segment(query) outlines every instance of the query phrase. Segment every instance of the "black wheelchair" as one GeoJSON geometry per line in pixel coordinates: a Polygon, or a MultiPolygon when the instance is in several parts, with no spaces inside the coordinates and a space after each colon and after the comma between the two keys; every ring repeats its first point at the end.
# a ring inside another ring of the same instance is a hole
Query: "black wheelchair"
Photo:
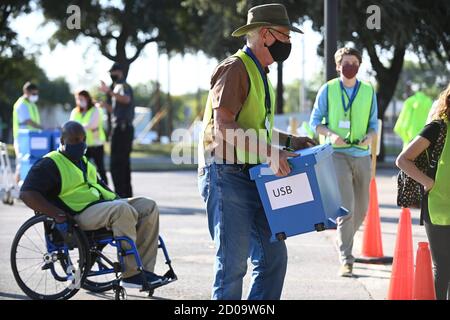
{"type": "Polygon", "coordinates": [[[21,226],[12,243],[10,260],[13,273],[16,281],[24,293],[32,299],[41,300],[58,300],[69,299],[77,293],[80,288],[97,293],[113,290],[116,300],[127,300],[126,290],[121,284],[121,273],[124,267],[124,256],[133,255],[143,280],[141,292],[147,292],[151,298],[156,288],[176,281],[177,277],[171,265],[171,261],[164,242],[160,236],[158,246],[163,252],[169,270],[164,274],[165,281],[157,284],[149,284],[144,272],[142,263],[134,241],[127,237],[114,237],[111,231],[104,229],[92,231],[82,231],[71,218],[66,223],[57,224],[53,218],[37,213],[21,226]]]}

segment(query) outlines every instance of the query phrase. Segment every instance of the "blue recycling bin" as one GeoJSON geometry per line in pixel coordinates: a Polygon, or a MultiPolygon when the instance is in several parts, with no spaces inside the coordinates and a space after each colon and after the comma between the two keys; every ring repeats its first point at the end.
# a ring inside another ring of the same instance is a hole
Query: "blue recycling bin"
{"type": "Polygon", "coordinates": [[[52,145],[52,132],[44,130],[40,131],[32,131],[25,129],[20,129],[18,133],[18,139],[19,151],[22,156],[28,155],[34,158],[41,158],[46,154],[51,151],[52,145]]]}
{"type": "Polygon", "coordinates": [[[26,155],[26,156],[20,159],[20,171],[19,169],[20,179],[22,181],[24,181],[27,175],[31,168],[40,158],[37,158],[26,155]]]}
{"type": "Polygon", "coordinates": [[[52,145],[51,150],[55,151],[56,150],[59,148],[60,143],[61,131],[56,129],[51,132],[52,134],[52,145]]]}
{"type": "Polygon", "coordinates": [[[336,219],[347,214],[347,210],[343,208],[332,157],[333,149],[331,145],[327,144],[297,151],[301,156],[289,159],[291,167],[291,173],[285,177],[276,177],[266,163],[250,168],[250,177],[256,184],[272,234],[271,241],[283,240],[291,236],[310,232],[336,228],[336,219]]]}

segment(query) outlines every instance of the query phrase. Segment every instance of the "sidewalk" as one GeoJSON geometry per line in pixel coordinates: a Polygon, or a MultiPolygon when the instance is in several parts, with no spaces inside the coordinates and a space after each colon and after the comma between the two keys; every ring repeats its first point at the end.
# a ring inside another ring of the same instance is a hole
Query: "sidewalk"
{"type": "MultiPolygon", "coordinates": [[[[183,172],[135,172],[132,177],[136,197],[142,195],[151,197],[157,201],[161,211],[160,224],[160,233],[163,237],[173,262],[173,266],[179,278],[177,282],[156,290],[154,299],[209,299],[212,280],[212,271],[214,252],[213,244],[207,230],[207,222],[202,203],[197,191],[196,180],[196,173],[192,171],[183,172]]],[[[334,299],[338,300],[361,299],[385,299],[388,290],[391,265],[386,266],[355,264],[354,273],[358,276],[350,279],[338,277],[337,273],[339,266],[337,254],[334,245],[335,231],[330,230],[318,233],[311,233],[289,238],[287,242],[289,257],[288,269],[282,299],[334,299]]],[[[11,207],[0,205],[0,299],[26,299],[14,280],[10,269],[9,252],[12,240],[18,228],[32,213],[23,204],[19,203],[11,207]]],[[[392,177],[397,173],[393,170],[380,169],[377,176],[384,254],[392,257],[395,244],[397,225],[400,209],[395,206],[396,184],[392,177]]],[[[418,241],[426,241],[424,228],[418,225],[419,211],[412,211],[414,252],[418,241]]],[[[97,295],[82,290],[72,299],[113,299],[112,292],[97,295]]],[[[358,255],[361,250],[362,231],[360,229],[355,238],[354,254],[358,255]]],[[[145,295],[137,290],[128,290],[129,299],[146,299],[145,295]]],[[[162,255],[159,255],[156,272],[161,273],[166,271],[162,255]]],[[[244,298],[250,279],[248,275],[245,280],[244,298]]]]}

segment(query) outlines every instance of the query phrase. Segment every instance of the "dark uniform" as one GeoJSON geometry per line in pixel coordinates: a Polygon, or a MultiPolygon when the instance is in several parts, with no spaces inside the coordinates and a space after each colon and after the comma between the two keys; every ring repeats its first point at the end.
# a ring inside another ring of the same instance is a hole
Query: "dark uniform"
{"type": "Polygon", "coordinates": [[[112,105],[113,109],[112,120],[111,145],[111,163],[110,168],[115,191],[121,198],[127,198],[132,197],[130,157],[134,135],[133,118],[134,120],[134,104],[132,87],[122,80],[114,84],[112,90],[116,93],[123,96],[128,96],[131,98],[128,104],[119,103],[114,97],[108,97],[108,103],[112,105]]]}

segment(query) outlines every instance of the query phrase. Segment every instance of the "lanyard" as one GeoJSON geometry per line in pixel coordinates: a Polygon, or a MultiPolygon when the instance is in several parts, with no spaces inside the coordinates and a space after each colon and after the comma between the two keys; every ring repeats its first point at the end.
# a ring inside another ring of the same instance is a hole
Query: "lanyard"
{"type": "Polygon", "coordinates": [[[342,104],[344,109],[344,111],[347,115],[348,110],[350,109],[359,90],[360,84],[360,83],[357,79],[355,87],[353,90],[352,95],[351,97],[348,97],[347,93],[343,85],[342,81],[340,81],[341,91],[342,104]],[[344,94],[346,95],[349,100],[349,102],[346,106],[345,101],[344,94]]]}
{"type": "Polygon", "coordinates": [[[265,101],[266,117],[271,114],[271,102],[270,97],[269,86],[266,72],[265,71],[262,67],[258,60],[249,47],[245,46],[244,47],[243,51],[253,60],[257,67],[263,80],[265,92],[265,101]]]}

